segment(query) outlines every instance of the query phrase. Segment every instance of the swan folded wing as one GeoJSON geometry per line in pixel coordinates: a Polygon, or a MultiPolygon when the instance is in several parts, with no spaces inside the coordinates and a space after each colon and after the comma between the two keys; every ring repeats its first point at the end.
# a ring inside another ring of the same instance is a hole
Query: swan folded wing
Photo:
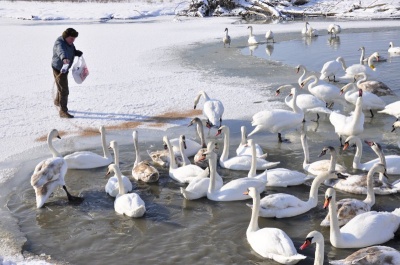
{"type": "Polygon", "coordinates": [[[204,103],[203,113],[209,120],[213,125],[218,125],[224,111],[224,107],[222,103],[220,101],[216,100],[209,100],[204,103]]]}
{"type": "Polygon", "coordinates": [[[138,212],[142,212],[144,210],[145,212],[145,206],[144,202],[140,197],[140,196],[134,193],[129,193],[131,194],[125,194],[116,198],[114,205],[116,213],[125,214],[129,216],[133,216],[138,214],[138,212]]]}
{"type": "Polygon", "coordinates": [[[257,231],[251,236],[255,243],[251,244],[251,241],[250,243],[252,247],[256,252],[264,257],[272,259],[274,255],[278,255],[288,257],[296,255],[297,253],[292,241],[285,232],[279,229],[273,228],[264,228],[257,231]],[[258,244],[257,242],[262,242],[262,244],[258,244]]]}
{"type": "Polygon", "coordinates": [[[339,222],[343,222],[343,224],[347,223],[350,220],[356,216],[362,213],[370,211],[371,207],[367,204],[361,201],[354,199],[347,198],[341,200],[337,202],[338,214],[337,213],[339,221],[339,222]]]}
{"type": "Polygon", "coordinates": [[[31,185],[33,186],[40,187],[46,184],[46,183],[58,180],[61,176],[62,168],[64,166],[64,162],[62,158],[52,158],[43,161],[36,166],[35,171],[31,177],[31,185]]]}
{"type": "Polygon", "coordinates": [[[284,187],[288,186],[299,185],[305,182],[306,181],[314,179],[314,176],[307,175],[303,173],[297,171],[293,171],[288,169],[282,168],[275,168],[277,169],[272,169],[267,171],[267,180],[268,178],[267,186],[284,187]]]}
{"type": "Polygon", "coordinates": [[[65,156],[64,158],[69,168],[75,168],[79,169],[92,168],[105,166],[111,163],[112,161],[112,157],[108,158],[89,151],[81,151],[65,156]]]}

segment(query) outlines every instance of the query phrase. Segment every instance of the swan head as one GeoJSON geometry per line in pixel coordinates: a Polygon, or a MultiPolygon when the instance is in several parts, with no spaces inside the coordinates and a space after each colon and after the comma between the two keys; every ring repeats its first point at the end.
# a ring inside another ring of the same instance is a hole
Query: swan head
{"type": "Polygon", "coordinates": [[[362,46],[357,50],[360,51],[365,51],[365,47],[363,46],[362,46]]]}
{"type": "Polygon", "coordinates": [[[118,143],[114,140],[110,141],[109,149],[113,149],[114,150],[118,147],[118,143]]]}
{"type": "Polygon", "coordinates": [[[54,139],[55,138],[61,139],[61,138],[57,129],[52,129],[49,133],[47,139],[50,140],[54,139]]]}
{"type": "Polygon", "coordinates": [[[400,127],[400,121],[397,121],[393,123],[392,127],[392,131],[390,132],[394,132],[396,129],[396,128],[400,127]]]}
{"type": "Polygon", "coordinates": [[[226,29],[224,31],[228,32],[228,28],[224,28],[226,29]]]}
{"type": "Polygon", "coordinates": [[[383,153],[383,151],[381,150],[383,150],[380,144],[374,141],[370,141],[366,140],[364,142],[369,146],[376,152],[374,153],[383,153]]]}
{"type": "Polygon", "coordinates": [[[189,127],[195,124],[200,123],[201,123],[201,122],[200,118],[196,117],[192,119],[188,125],[188,127],[189,127]]]}
{"type": "Polygon", "coordinates": [[[247,28],[252,30],[254,28],[252,26],[248,26],[247,28]]]}
{"type": "Polygon", "coordinates": [[[217,136],[221,134],[226,132],[227,131],[227,127],[224,125],[220,127],[217,129],[216,137],[217,136]]]}
{"type": "Polygon", "coordinates": [[[340,93],[340,95],[343,95],[345,91],[347,91],[350,87],[353,88],[354,84],[355,83],[349,83],[347,84],[341,88],[340,93]]]}
{"type": "Polygon", "coordinates": [[[217,154],[214,152],[210,150],[206,150],[208,151],[204,152],[202,156],[199,160],[202,161],[206,159],[213,160],[213,159],[216,160],[217,158],[217,154]]]}
{"type": "Polygon", "coordinates": [[[359,138],[356,136],[350,136],[346,138],[343,148],[343,151],[347,150],[349,146],[356,143],[356,142],[359,138]]]}
{"type": "Polygon", "coordinates": [[[318,157],[322,157],[324,155],[328,152],[331,152],[329,153],[334,154],[335,152],[335,148],[331,146],[327,146],[329,147],[324,147],[318,157]]]}
{"type": "Polygon", "coordinates": [[[258,192],[257,194],[257,191],[255,187],[249,187],[244,193],[243,191],[243,195],[248,195],[253,198],[257,196],[258,192]]]}
{"type": "Polygon", "coordinates": [[[389,48],[395,47],[394,46],[393,42],[390,42],[389,44],[389,48]]]}
{"type": "Polygon", "coordinates": [[[305,241],[302,246],[300,246],[299,250],[303,250],[310,245],[314,243],[320,242],[324,242],[324,238],[322,234],[320,232],[316,231],[311,231],[306,237],[305,241]]]}
{"type": "Polygon", "coordinates": [[[207,151],[214,151],[214,152],[218,150],[218,143],[214,140],[210,140],[207,145],[207,151]]]}
{"type": "Polygon", "coordinates": [[[305,71],[307,69],[302,65],[298,65],[296,68],[296,73],[299,73],[300,69],[302,69],[302,67],[305,71]]]}
{"type": "Polygon", "coordinates": [[[276,89],[276,96],[278,96],[280,94],[281,90],[281,89],[288,88],[293,88],[293,86],[291,85],[283,85],[279,87],[276,89]]]}
{"type": "Polygon", "coordinates": [[[117,170],[117,165],[113,163],[114,164],[110,164],[108,167],[108,169],[106,173],[106,176],[108,176],[113,172],[115,173],[117,170]]]}
{"type": "Polygon", "coordinates": [[[323,208],[326,209],[332,200],[335,201],[336,201],[336,193],[334,189],[332,188],[328,188],[325,193],[325,199],[324,203],[323,208]]]}

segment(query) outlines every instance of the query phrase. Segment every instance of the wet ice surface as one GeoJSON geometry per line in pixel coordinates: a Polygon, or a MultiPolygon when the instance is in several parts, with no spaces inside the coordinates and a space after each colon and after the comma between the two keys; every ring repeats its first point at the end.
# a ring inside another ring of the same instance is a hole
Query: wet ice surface
{"type": "MultiPolygon", "coordinates": [[[[39,254],[45,253],[54,259],[77,264],[130,264],[277,264],[256,255],[248,245],[245,234],[250,218],[250,209],[243,202],[214,202],[203,199],[195,201],[185,201],[179,191],[180,185],[169,178],[167,170],[159,168],[161,175],[159,183],[153,184],[134,183],[134,190],[145,200],[147,211],[143,218],[135,219],[117,215],[114,210],[113,199],[104,193],[106,168],[87,170],[69,170],[65,182],[72,193],[84,197],[85,201],[78,206],[68,204],[63,190],[59,189],[42,209],[35,209],[34,192],[28,181],[35,165],[43,158],[35,157],[27,161],[15,176],[13,190],[7,198],[7,205],[27,239],[23,250],[39,254]]],[[[222,50],[219,44],[201,45],[182,54],[183,63],[207,72],[204,77],[215,78],[219,75],[232,76],[232,83],[238,78],[251,78],[255,80],[255,87],[237,91],[239,100],[248,105],[279,103],[282,99],[273,96],[276,86],[286,83],[296,83],[298,76],[289,74],[299,62],[318,72],[324,61],[338,57],[323,54],[322,47],[331,48],[326,43],[328,36],[322,36],[311,44],[311,48],[321,41],[321,48],[313,48],[313,53],[319,53],[322,63],[315,59],[302,60],[309,57],[303,54],[299,59],[291,58],[295,52],[290,54],[283,51],[280,59],[278,55],[282,46],[306,50],[303,40],[294,38],[292,42],[282,42],[274,44],[273,59],[288,64],[270,63],[261,58],[243,56],[239,50],[248,48],[238,46],[222,50]],[[260,102],[246,102],[245,90],[254,89],[260,90],[260,102]]],[[[259,227],[277,227],[283,229],[293,240],[296,248],[300,247],[309,231],[318,230],[324,234],[326,245],[325,252],[329,260],[344,258],[355,250],[334,249],[329,242],[329,229],[321,228],[319,224],[327,212],[321,208],[326,187],[320,186],[318,206],[309,212],[296,217],[283,219],[271,219],[259,218],[259,227]]],[[[291,140],[292,144],[278,144],[276,135],[261,133],[253,137],[269,154],[268,161],[282,161],[279,166],[302,171],[303,154],[299,139],[299,131],[285,132],[285,137],[291,140]]],[[[315,161],[323,146],[331,145],[338,149],[340,162],[350,168],[355,150],[339,151],[339,143],[326,116],[322,116],[320,123],[306,122],[306,129],[309,140],[311,161],[315,161]]],[[[374,139],[382,143],[386,154],[398,154],[397,135],[389,132],[393,117],[380,115],[373,119],[366,118],[364,138],[374,139]]],[[[179,125],[164,132],[148,129],[138,130],[142,156],[147,157],[146,150],[162,150],[162,135],[177,136],[182,133],[195,140],[194,128],[179,125]]],[[[124,175],[129,176],[134,160],[134,151],[129,132],[119,136],[121,169],[124,175]]],[[[231,129],[231,156],[239,142],[240,125],[245,125],[251,131],[250,120],[225,120],[231,129]]],[[[309,184],[287,188],[267,188],[265,195],[279,192],[290,193],[304,200],[308,198],[309,184]]],[[[374,209],[390,211],[399,206],[400,195],[378,196],[374,209]]],[[[355,43],[350,48],[345,40],[348,36],[344,34],[340,38],[341,55],[355,54],[349,62],[358,62],[359,54],[357,50],[360,45],[355,43]]],[[[219,168],[218,171],[226,181],[247,175],[247,172],[230,171],[219,168]]],[[[398,32],[361,33],[366,40],[374,40],[373,34],[383,34],[398,39],[398,32]]],[[[298,264],[313,264],[314,247],[299,252],[310,257],[298,264]]],[[[371,150],[364,145],[364,162],[375,157],[371,150]]],[[[384,244],[399,249],[400,240],[396,238],[384,244]]],[[[364,195],[357,196],[338,192],[338,199],[349,197],[364,199],[364,195]]],[[[106,137],[108,141],[114,139],[118,133],[114,132],[106,137]]],[[[378,67],[395,63],[398,58],[393,58],[392,62],[382,63],[378,67]]],[[[364,44],[368,54],[375,49],[364,44]]],[[[282,38],[293,39],[293,36],[282,34],[282,38]]],[[[207,137],[212,137],[216,134],[214,128],[207,137]]],[[[400,176],[391,176],[390,181],[397,180],[400,176]]],[[[249,107],[249,119],[254,114],[249,107]]],[[[101,154],[101,148],[91,150],[101,154]]],[[[387,75],[395,81],[396,75],[387,75]]],[[[393,97],[388,97],[387,101],[395,101],[393,97]]]]}

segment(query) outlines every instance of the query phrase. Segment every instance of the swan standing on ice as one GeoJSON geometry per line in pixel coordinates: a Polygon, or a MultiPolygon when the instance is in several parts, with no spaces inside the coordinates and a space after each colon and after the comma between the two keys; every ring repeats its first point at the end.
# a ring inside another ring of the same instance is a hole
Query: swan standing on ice
{"type": "Polygon", "coordinates": [[[106,166],[113,162],[113,158],[108,148],[107,149],[105,126],[100,126],[99,130],[101,134],[101,138],[103,151],[103,156],[97,154],[89,151],[81,151],[70,154],[65,156],[64,158],[68,165],[68,169],[86,169],[102,167],[106,166]]]}
{"type": "Polygon", "coordinates": [[[271,39],[273,44],[274,42],[274,33],[270,30],[268,30],[265,35],[266,40],[267,44],[271,39]]]}
{"type": "MultiPolygon", "coordinates": [[[[351,198],[346,198],[336,202],[337,212],[338,210],[337,217],[339,226],[343,226],[356,216],[363,213],[370,211],[372,207],[375,203],[375,196],[373,182],[373,178],[375,173],[380,173],[385,174],[386,170],[384,165],[380,163],[376,163],[369,171],[367,177],[367,194],[366,198],[362,201],[357,199],[351,198]]],[[[330,226],[330,217],[329,212],[322,222],[321,221],[321,226],[330,226]]]]}
{"type": "Polygon", "coordinates": [[[231,40],[231,38],[228,34],[228,28],[225,28],[225,36],[223,37],[224,49],[226,46],[226,44],[228,44],[230,48],[231,40]]]}
{"type": "Polygon", "coordinates": [[[251,45],[257,45],[258,43],[258,42],[253,34],[253,27],[251,26],[246,27],[249,29],[250,29],[249,37],[248,40],[248,44],[251,45]]]}
{"type": "MultiPolygon", "coordinates": [[[[400,264],[400,252],[390,247],[384,246],[370,246],[372,247],[363,248],[358,250],[350,255],[344,259],[340,260],[333,260],[329,261],[330,264],[339,265],[349,265],[353,264],[374,265],[400,264]],[[388,260],[391,263],[387,263],[388,260]]],[[[307,235],[304,243],[300,248],[300,250],[303,250],[310,245],[314,243],[316,244],[315,254],[314,265],[324,265],[324,237],[320,232],[316,231],[312,231],[307,235]]]]}
{"type": "Polygon", "coordinates": [[[390,43],[389,47],[388,52],[392,54],[400,54],[400,47],[395,47],[393,43],[394,42],[390,42],[390,43]]]}
{"type": "Polygon", "coordinates": [[[339,25],[335,24],[330,24],[328,27],[328,32],[331,36],[331,38],[333,34],[334,36],[334,37],[341,32],[341,27],[339,25]]]}
{"type": "Polygon", "coordinates": [[[331,81],[329,77],[332,76],[333,76],[333,81],[336,82],[335,76],[342,70],[344,70],[345,71],[347,67],[346,66],[344,59],[341,57],[337,57],[337,59],[335,60],[329,61],[324,64],[321,70],[320,80],[322,80],[326,78],[328,78],[328,81],[331,81]]]}
{"type": "Polygon", "coordinates": [[[387,105],[386,105],[384,109],[380,111],[378,111],[378,113],[382,113],[394,116],[396,119],[396,120],[400,119],[400,101],[396,101],[387,105]]]}
{"type": "Polygon", "coordinates": [[[359,135],[364,131],[364,121],[365,119],[363,111],[362,113],[363,103],[363,94],[361,89],[359,89],[358,96],[354,112],[349,116],[344,115],[336,112],[331,112],[329,119],[331,123],[335,128],[335,132],[339,135],[340,145],[343,146],[342,140],[342,136],[359,135]]]}
{"type": "Polygon", "coordinates": [[[37,208],[41,208],[53,192],[58,186],[62,186],[66,193],[69,201],[75,203],[79,203],[83,201],[83,198],[72,196],[68,191],[65,185],[64,177],[67,171],[67,164],[65,160],[57,150],[53,146],[52,142],[55,137],[61,139],[57,130],[53,129],[48,135],[47,139],[47,143],[50,150],[53,156],[52,158],[49,158],[42,161],[36,166],[34,171],[31,177],[31,184],[35,191],[36,197],[36,204],[37,208]]]}
{"type": "MultiPolygon", "coordinates": [[[[105,186],[105,192],[110,195],[110,196],[115,197],[118,195],[119,191],[119,185],[118,178],[115,174],[114,176],[110,177],[107,182],[105,186]]],[[[110,142],[110,146],[113,150],[114,154],[114,163],[115,165],[119,165],[119,148],[118,143],[114,140],[110,142]]],[[[124,186],[126,192],[128,192],[132,191],[132,184],[129,179],[129,178],[121,174],[122,182],[124,186]]]]}
{"type": "Polygon", "coordinates": [[[135,193],[126,193],[125,187],[124,187],[122,179],[122,175],[118,165],[112,164],[108,166],[107,176],[112,173],[110,172],[114,172],[118,179],[119,187],[119,192],[114,202],[114,208],[117,213],[122,215],[126,215],[130,217],[142,217],[146,211],[145,204],[139,195],[135,193]]]}
{"type": "Polygon", "coordinates": [[[136,130],[132,133],[135,150],[136,157],[132,170],[132,177],[137,181],[150,182],[148,183],[157,182],[159,179],[159,173],[157,169],[151,165],[150,165],[149,161],[143,161],[140,154],[138,140],[138,133],[136,130]]]}
{"type": "Polygon", "coordinates": [[[222,118],[224,111],[224,107],[221,101],[216,99],[212,99],[207,95],[205,91],[200,91],[196,97],[194,101],[194,109],[196,109],[196,107],[199,101],[201,96],[203,96],[205,100],[203,107],[203,114],[207,119],[206,126],[209,128],[216,126],[214,127],[220,127],[222,123],[222,118]],[[217,126],[218,121],[219,122],[219,126],[217,126]]]}
{"type": "Polygon", "coordinates": [[[249,137],[254,134],[261,131],[268,131],[272,133],[278,133],[278,138],[279,142],[284,142],[281,136],[281,132],[289,129],[293,129],[299,126],[302,122],[304,118],[304,112],[298,107],[297,103],[297,89],[292,87],[290,95],[293,96],[292,106],[292,111],[278,109],[262,111],[255,114],[252,118],[252,126],[256,126],[255,127],[252,132],[248,135],[249,137]]]}
{"type": "Polygon", "coordinates": [[[250,222],[246,232],[247,240],[253,250],[258,254],[265,258],[272,259],[281,264],[295,264],[307,257],[303,255],[298,254],[291,239],[283,230],[276,228],[259,228],[258,221],[260,205],[260,195],[254,187],[249,187],[248,190],[243,194],[250,196],[253,200],[253,207],[250,222]]]}
{"type": "Polygon", "coordinates": [[[339,225],[337,217],[336,200],[336,191],[332,188],[328,188],[325,194],[325,199],[324,208],[329,207],[330,219],[330,241],[332,245],[337,248],[360,248],[378,244],[381,244],[386,242],[393,238],[400,224],[400,208],[398,208],[392,212],[381,212],[371,211],[358,215],[352,219],[345,225],[339,229],[339,225]]]}
{"type": "MultiPolygon", "coordinates": [[[[229,158],[230,134],[230,130],[228,126],[224,125],[218,129],[216,136],[221,135],[219,134],[224,134],[224,145],[222,153],[219,161],[221,167],[233,170],[248,170],[251,168],[251,164],[252,158],[248,155],[244,155],[236,156],[229,158]]],[[[274,167],[281,162],[270,162],[262,158],[257,157],[257,170],[264,170],[268,168],[274,167]]]]}

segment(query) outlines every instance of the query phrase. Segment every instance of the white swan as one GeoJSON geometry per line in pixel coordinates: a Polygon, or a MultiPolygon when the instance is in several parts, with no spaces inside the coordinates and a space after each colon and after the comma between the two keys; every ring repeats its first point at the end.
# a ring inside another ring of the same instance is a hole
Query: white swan
{"type": "Polygon", "coordinates": [[[353,113],[348,116],[341,114],[337,112],[332,112],[329,117],[330,122],[334,126],[336,134],[338,134],[341,146],[342,146],[342,136],[358,135],[364,132],[364,122],[365,118],[364,114],[362,110],[363,106],[363,93],[360,88],[358,92],[358,97],[355,105],[355,109],[353,113]]]}
{"type": "Polygon", "coordinates": [[[330,76],[333,76],[333,81],[336,82],[336,75],[347,68],[344,59],[341,57],[337,57],[337,59],[335,60],[329,61],[324,64],[320,72],[321,73],[320,78],[320,80],[326,79],[327,77],[330,82],[330,76]]]}
{"type": "Polygon", "coordinates": [[[125,187],[122,183],[122,175],[118,165],[112,164],[108,166],[107,176],[112,173],[110,172],[114,172],[118,179],[119,187],[119,192],[114,202],[114,208],[117,213],[122,215],[126,215],[130,217],[142,217],[146,211],[145,204],[139,195],[135,193],[126,193],[125,187]]]}
{"type": "Polygon", "coordinates": [[[313,82],[309,83],[308,87],[308,91],[315,96],[321,100],[327,103],[327,106],[336,103],[342,104],[346,101],[340,96],[340,89],[334,85],[324,82],[319,81],[319,80],[316,75],[312,75],[304,79],[300,85],[303,89],[305,87],[306,83],[313,79],[313,82]]]}
{"type": "MultiPolygon", "coordinates": [[[[218,129],[216,136],[223,134],[224,136],[224,145],[222,153],[219,160],[221,167],[226,168],[233,170],[249,170],[251,166],[251,160],[252,160],[251,156],[247,155],[236,156],[229,158],[230,138],[230,130],[228,126],[224,125],[218,129]]],[[[274,167],[281,162],[270,162],[262,158],[257,157],[257,170],[263,170],[269,168],[274,167]]]]}
{"type": "Polygon", "coordinates": [[[68,165],[68,169],[87,169],[107,166],[108,165],[113,162],[113,158],[108,148],[107,149],[105,126],[100,126],[99,130],[101,134],[101,138],[103,151],[103,156],[97,154],[89,151],[80,151],[64,156],[64,158],[68,165]]]}
{"type": "Polygon", "coordinates": [[[301,32],[302,34],[303,35],[307,37],[314,37],[318,36],[318,31],[310,26],[309,22],[306,22],[304,27],[301,32]]]}
{"type": "Polygon", "coordinates": [[[371,211],[358,215],[352,219],[345,225],[340,230],[337,217],[337,211],[335,203],[336,201],[336,191],[332,188],[328,188],[325,194],[325,198],[324,209],[329,205],[330,221],[330,241],[333,246],[337,248],[359,248],[384,243],[393,238],[400,224],[400,207],[392,212],[381,212],[371,211]]]}
{"type": "Polygon", "coordinates": [[[265,179],[261,179],[251,178],[245,177],[232,180],[227,183],[221,187],[217,189],[217,171],[216,173],[217,154],[212,151],[207,151],[204,158],[208,159],[209,163],[210,175],[210,179],[209,186],[207,190],[207,199],[215,201],[228,201],[247,200],[248,196],[244,195],[241,191],[248,189],[250,187],[255,187],[258,193],[262,193],[265,189],[266,181],[265,179]]]}
{"type": "Polygon", "coordinates": [[[306,67],[305,66],[300,64],[296,67],[296,71],[297,75],[302,69],[303,71],[303,72],[299,78],[298,79],[298,84],[301,88],[301,84],[305,78],[305,76],[309,73],[306,67]]]}
{"type": "Polygon", "coordinates": [[[296,216],[307,212],[318,205],[318,190],[320,185],[326,180],[334,178],[342,177],[343,176],[333,171],[327,171],[325,172],[321,172],[312,182],[311,188],[310,189],[308,201],[304,201],[295,196],[291,195],[292,194],[278,193],[269,195],[261,199],[260,204],[260,210],[259,214],[263,217],[284,218],[296,216]]]}
{"type": "Polygon", "coordinates": [[[400,54],[400,47],[395,47],[392,41],[391,43],[390,41],[389,46],[388,52],[392,54],[394,53],[395,54],[400,54]]]}
{"type": "MultiPolygon", "coordinates": [[[[119,191],[119,184],[118,179],[116,175],[115,175],[111,177],[110,177],[107,182],[105,186],[105,192],[110,195],[110,196],[115,197],[118,195],[119,191]]],[[[114,163],[115,165],[119,165],[119,148],[118,143],[114,140],[110,142],[110,146],[113,150],[114,154],[114,163]]],[[[122,183],[123,183],[126,192],[128,192],[132,191],[133,186],[132,185],[129,178],[121,174],[122,183]]]]}
{"type": "Polygon", "coordinates": [[[255,127],[252,132],[248,135],[249,137],[254,134],[261,131],[268,131],[274,133],[278,133],[278,138],[279,142],[283,142],[281,135],[281,132],[298,127],[302,122],[304,118],[304,112],[298,107],[297,102],[297,89],[293,87],[290,94],[293,96],[292,106],[292,111],[278,109],[261,111],[253,115],[251,124],[255,127]]]}
{"type": "Polygon", "coordinates": [[[368,66],[362,65],[364,64],[354,64],[346,68],[345,72],[347,73],[345,75],[340,78],[345,79],[354,79],[354,76],[362,72],[364,72],[368,78],[375,78],[377,75],[376,69],[373,63],[373,59],[379,60],[375,53],[368,58],[368,66]]]}
{"type": "Polygon", "coordinates": [[[253,207],[250,222],[246,232],[247,240],[253,250],[258,254],[265,258],[272,259],[282,264],[295,264],[307,257],[297,253],[292,241],[289,237],[283,230],[276,228],[265,228],[259,229],[258,222],[260,203],[260,196],[254,187],[250,187],[245,194],[250,196],[253,200],[253,207]]]}
{"type": "Polygon", "coordinates": [[[382,113],[394,116],[396,119],[400,119],[400,101],[396,101],[392,103],[386,105],[384,109],[380,111],[378,111],[378,113],[382,113]]]}
{"type": "MultiPolygon", "coordinates": [[[[325,113],[329,114],[332,112],[330,109],[326,108],[326,103],[318,98],[311,94],[299,94],[301,95],[297,95],[296,105],[303,111],[304,115],[303,122],[305,122],[305,114],[308,112],[317,113],[317,119],[315,121],[319,121],[319,115],[318,113],[325,113]]],[[[289,95],[285,97],[285,104],[290,107],[293,105],[293,99],[294,98],[289,95]]],[[[284,85],[280,87],[276,90],[276,94],[280,94],[282,89],[287,88],[293,88],[293,86],[291,85],[284,85]]]]}
{"type": "Polygon", "coordinates": [[[333,34],[334,36],[334,37],[341,32],[341,28],[340,25],[334,24],[333,23],[329,25],[327,29],[329,34],[332,36],[333,34]]]}
{"type": "Polygon", "coordinates": [[[36,166],[33,173],[31,177],[31,184],[35,191],[36,197],[36,204],[37,208],[41,208],[53,192],[58,186],[62,186],[65,191],[70,202],[81,202],[83,198],[72,196],[68,191],[65,185],[64,177],[67,171],[67,165],[65,160],[57,150],[53,146],[52,142],[55,137],[61,139],[57,130],[54,129],[49,132],[47,139],[47,143],[50,150],[53,156],[52,158],[49,158],[42,161],[36,166]]]}
{"type": "MultiPolygon", "coordinates": [[[[370,112],[371,113],[371,117],[374,117],[373,110],[383,110],[386,105],[385,100],[384,102],[381,98],[374,94],[370,92],[366,91],[363,90],[363,94],[362,95],[363,99],[362,106],[362,110],[366,111],[366,110],[370,112]]],[[[354,105],[356,105],[357,100],[359,97],[359,92],[357,86],[353,83],[349,83],[341,88],[340,93],[343,94],[344,92],[344,96],[346,100],[346,101],[354,105]]],[[[361,81],[360,79],[357,83],[361,81]]]]}
{"type": "Polygon", "coordinates": [[[330,171],[345,172],[346,168],[345,167],[341,165],[336,163],[337,157],[336,150],[332,147],[328,148],[324,148],[319,156],[320,157],[326,154],[326,150],[330,152],[331,158],[330,160],[321,160],[310,163],[308,142],[306,135],[303,131],[301,137],[301,141],[303,149],[304,154],[303,169],[309,173],[313,175],[318,175],[322,172],[330,171]]]}
{"type": "Polygon", "coordinates": [[[258,42],[253,34],[253,28],[252,26],[248,26],[248,30],[249,28],[250,30],[248,41],[248,44],[251,45],[257,45],[258,43],[258,42]]]}
{"type": "Polygon", "coordinates": [[[149,183],[153,182],[157,182],[159,179],[159,173],[157,169],[151,165],[150,165],[149,161],[143,160],[142,160],[139,149],[138,138],[138,133],[135,129],[132,134],[135,150],[136,157],[132,170],[132,177],[137,181],[149,182],[149,183]]]}
{"type": "Polygon", "coordinates": [[[230,48],[231,40],[231,38],[228,34],[228,28],[225,28],[225,34],[222,40],[225,48],[227,43],[228,44],[230,48]]]}
{"type": "MultiPolygon", "coordinates": [[[[241,126],[241,141],[239,145],[236,150],[236,154],[237,156],[244,155],[252,155],[252,151],[251,146],[248,145],[247,140],[247,131],[245,126],[241,126]]],[[[265,158],[269,155],[266,152],[265,155],[260,145],[256,143],[255,142],[256,153],[256,157],[265,158]]]]}
{"type": "MultiPolygon", "coordinates": [[[[207,191],[209,186],[209,182],[212,180],[209,178],[210,170],[208,166],[200,175],[199,175],[190,182],[186,188],[181,187],[180,190],[185,199],[189,200],[193,200],[208,196],[207,195],[207,191]]],[[[215,185],[216,189],[220,189],[223,185],[223,180],[221,176],[216,172],[215,175],[216,181],[215,185]]],[[[210,141],[207,146],[207,151],[204,152],[215,150],[214,149],[215,143],[214,141],[210,141]]],[[[202,159],[205,161],[204,154],[202,154],[202,159]]]]}
{"type": "MultiPolygon", "coordinates": [[[[366,198],[362,201],[357,199],[352,198],[348,198],[342,199],[336,202],[337,212],[338,225],[343,226],[356,216],[362,213],[370,211],[372,206],[375,204],[375,196],[373,184],[373,178],[375,173],[380,173],[384,174],[386,170],[384,165],[380,163],[376,163],[369,171],[367,177],[367,194],[366,198]]],[[[330,226],[330,214],[328,213],[324,220],[319,224],[322,226],[330,226]]]]}
{"type": "Polygon", "coordinates": [[[205,91],[200,91],[198,95],[196,97],[194,101],[194,109],[196,109],[196,107],[199,101],[201,96],[203,96],[205,100],[203,107],[203,114],[207,119],[206,127],[210,128],[214,126],[218,127],[217,123],[219,122],[219,126],[221,126],[223,113],[224,113],[224,107],[221,101],[216,99],[212,99],[207,95],[205,91]]]}
{"type": "Polygon", "coordinates": [[[359,73],[356,78],[361,77],[357,82],[357,87],[365,92],[369,92],[374,94],[378,96],[385,96],[389,95],[393,96],[395,95],[394,93],[387,85],[380,81],[372,80],[367,80],[367,76],[363,73],[359,73]]]}
{"type": "Polygon", "coordinates": [[[180,183],[189,183],[196,177],[200,174],[203,173],[203,169],[195,165],[190,164],[190,165],[183,166],[178,168],[176,163],[175,160],[175,156],[170,142],[167,136],[163,136],[163,141],[166,145],[169,151],[170,159],[169,172],[169,176],[176,181],[180,183]]]}
{"type": "MultiPolygon", "coordinates": [[[[340,260],[333,260],[329,261],[330,264],[339,265],[363,264],[364,265],[379,265],[400,264],[400,252],[390,247],[384,246],[370,246],[372,247],[363,248],[358,250],[350,255],[344,259],[340,260]]],[[[314,242],[316,245],[315,254],[314,265],[324,265],[324,237],[320,232],[316,231],[312,231],[307,235],[304,243],[300,248],[300,250],[303,250],[314,242]]]]}
{"type": "Polygon", "coordinates": [[[268,30],[265,35],[266,40],[267,44],[271,39],[273,44],[274,42],[274,33],[270,30],[268,30]]]}

